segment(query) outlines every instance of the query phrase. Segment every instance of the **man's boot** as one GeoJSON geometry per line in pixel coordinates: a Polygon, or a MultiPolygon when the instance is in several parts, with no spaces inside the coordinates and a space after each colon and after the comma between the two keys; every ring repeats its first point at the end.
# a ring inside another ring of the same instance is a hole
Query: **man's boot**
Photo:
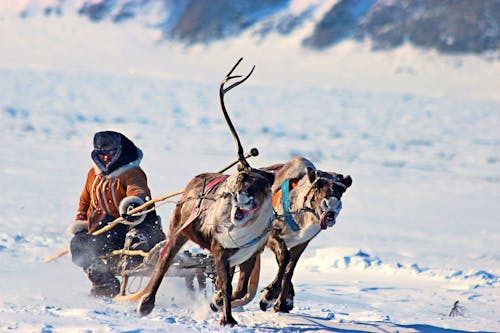
{"type": "Polygon", "coordinates": [[[120,290],[120,282],[108,268],[104,263],[96,263],[85,269],[85,271],[89,279],[92,283],[92,287],[90,292],[92,296],[100,298],[103,297],[107,297],[111,298],[119,294],[120,290]]]}

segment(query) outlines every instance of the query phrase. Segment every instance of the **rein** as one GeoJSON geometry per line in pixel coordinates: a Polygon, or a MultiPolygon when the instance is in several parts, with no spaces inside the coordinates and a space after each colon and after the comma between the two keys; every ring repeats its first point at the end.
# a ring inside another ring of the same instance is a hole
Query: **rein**
{"type": "MultiPolygon", "coordinates": [[[[297,179],[292,180],[286,179],[282,184],[280,190],[273,195],[272,202],[272,207],[276,207],[281,199],[283,210],[283,214],[279,215],[280,214],[275,213],[275,218],[279,220],[285,220],[286,222],[294,232],[300,231],[300,226],[294,221],[293,215],[303,214],[301,213],[309,212],[315,215],[319,219],[318,215],[312,208],[308,207],[304,207],[296,211],[291,211],[290,208],[291,204],[289,196],[290,189],[294,189],[298,186],[299,180],[297,179]]],[[[304,205],[307,197],[312,189],[312,186],[304,198],[304,205]]]]}
{"type": "Polygon", "coordinates": [[[206,186],[204,185],[198,202],[196,206],[192,211],[189,217],[183,225],[172,235],[167,243],[160,251],[159,254],[160,258],[163,258],[165,254],[168,250],[176,237],[181,232],[190,224],[200,216],[201,212],[201,206],[204,196],[208,194],[216,185],[225,180],[230,176],[223,175],[209,182],[206,186]]]}
{"type": "MultiPolygon", "coordinates": [[[[282,184],[281,186],[282,204],[286,222],[294,232],[296,232],[300,230],[299,226],[292,217],[290,213],[290,205],[291,205],[289,197],[290,186],[290,182],[287,178],[282,184]]],[[[297,186],[296,184],[295,187],[297,186]]]]}

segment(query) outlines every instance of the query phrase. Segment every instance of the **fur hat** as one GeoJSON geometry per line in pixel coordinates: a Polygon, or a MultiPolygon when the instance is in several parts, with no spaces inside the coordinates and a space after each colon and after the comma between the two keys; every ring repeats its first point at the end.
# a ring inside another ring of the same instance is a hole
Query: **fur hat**
{"type": "Polygon", "coordinates": [[[94,148],[97,149],[105,147],[121,148],[121,134],[116,132],[110,131],[101,131],[103,132],[98,132],[94,135],[93,144],[94,148]]]}
{"type": "Polygon", "coordinates": [[[143,153],[140,150],[132,141],[122,134],[114,131],[103,131],[95,133],[93,141],[94,149],[91,154],[92,159],[101,172],[107,175],[119,168],[130,163],[135,162],[139,163],[143,153]],[[98,154],[98,150],[104,147],[112,147],[117,149],[117,151],[111,160],[109,164],[105,165],[99,158],[98,154]]]}

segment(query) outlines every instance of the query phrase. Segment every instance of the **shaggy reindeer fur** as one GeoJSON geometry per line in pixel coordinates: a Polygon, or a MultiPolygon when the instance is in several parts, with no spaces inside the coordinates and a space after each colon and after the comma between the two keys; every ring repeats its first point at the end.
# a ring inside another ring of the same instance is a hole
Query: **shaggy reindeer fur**
{"type": "MultiPolygon", "coordinates": [[[[264,290],[259,304],[263,312],[274,304],[274,311],[281,312],[289,312],[293,307],[294,290],[291,280],[298,260],[310,241],[322,230],[334,225],[341,206],[341,196],[352,183],[351,177],[339,174],[317,170],[312,162],[302,157],[297,157],[283,164],[278,164],[262,169],[268,171],[274,171],[276,176],[272,189],[273,195],[278,195],[279,200],[274,208],[276,214],[273,224],[273,230],[268,240],[267,245],[275,254],[278,265],[278,271],[276,277],[264,290]],[[289,190],[290,212],[284,212],[281,194],[281,185],[287,179],[293,181],[297,185],[289,190]],[[285,217],[287,214],[291,216],[298,227],[297,232],[288,224],[285,217]]],[[[252,272],[242,272],[245,268],[240,268],[240,276],[246,277],[251,276],[250,280],[240,280],[233,296],[233,304],[243,305],[251,301],[255,295],[259,277],[258,260],[252,272]]]]}
{"type": "Polygon", "coordinates": [[[222,308],[221,325],[233,325],[237,324],[231,313],[231,298],[232,288],[231,283],[233,271],[232,267],[239,265],[246,270],[251,271],[255,261],[255,255],[262,251],[270,233],[272,219],[271,188],[274,178],[274,174],[256,170],[244,170],[238,172],[217,184],[209,193],[205,193],[204,186],[223,174],[209,173],[196,176],[186,187],[172,215],[168,235],[171,245],[163,254],[157,264],[153,275],[146,287],[137,293],[126,296],[117,296],[115,300],[131,300],[140,302],[137,309],[141,315],[147,315],[153,310],[156,293],[165,274],[171,265],[174,258],[184,244],[189,240],[210,251],[214,257],[217,276],[216,284],[219,291],[217,297],[222,299],[222,308]],[[192,214],[196,207],[200,208],[198,216],[182,230],[186,222],[192,218],[192,214]]]}

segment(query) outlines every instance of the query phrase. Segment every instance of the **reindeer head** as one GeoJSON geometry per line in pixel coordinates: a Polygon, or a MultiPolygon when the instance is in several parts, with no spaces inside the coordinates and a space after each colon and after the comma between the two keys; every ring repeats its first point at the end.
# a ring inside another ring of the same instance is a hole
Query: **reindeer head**
{"type": "Polygon", "coordinates": [[[308,167],[307,170],[308,179],[311,185],[311,192],[312,192],[310,204],[320,218],[320,224],[322,229],[325,229],[334,225],[342,207],[341,197],[348,187],[352,186],[352,180],[350,176],[345,176],[332,172],[325,172],[320,170],[316,170],[308,167]]]}
{"type": "Polygon", "coordinates": [[[271,187],[274,181],[274,174],[258,170],[241,170],[229,177],[226,183],[226,193],[230,196],[231,202],[231,224],[237,227],[243,225],[253,217],[253,214],[259,212],[261,208],[268,209],[272,209],[270,203],[271,191],[271,187]]]}

